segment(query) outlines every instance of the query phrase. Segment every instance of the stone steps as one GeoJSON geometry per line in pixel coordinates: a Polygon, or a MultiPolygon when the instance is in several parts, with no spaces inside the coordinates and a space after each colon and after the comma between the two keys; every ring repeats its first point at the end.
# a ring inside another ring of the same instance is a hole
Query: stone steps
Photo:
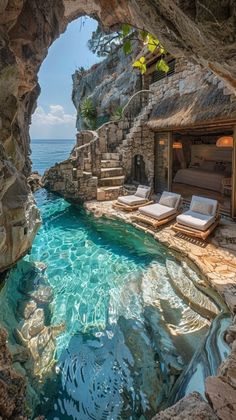
{"type": "Polygon", "coordinates": [[[202,291],[197,288],[188,276],[184,273],[183,268],[171,260],[167,259],[166,262],[166,266],[169,277],[170,283],[177,293],[191,308],[193,310],[205,318],[211,319],[215,317],[219,313],[219,309],[202,291]]]}
{"type": "Polygon", "coordinates": [[[123,168],[121,167],[118,167],[114,168],[102,168],[101,171],[101,176],[100,174],[101,179],[106,178],[120,176],[124,175],[123,174],[123,168]]]}
{"type": "Polygon", "coordinates": [[[121,186],[117,186],[113,187],[101,187],[97,189],[97,201],[108,201],[117,199],[119,196],[123,195],[123,187],[121,186]]]}
{"type": "Polygon", "coordinates": [[[119,153],[102,153],[101,156],[101,160],[116,160],[116,161],[118,160],[119,162],[120,157],[119,153]]]}
{"type": "Polygon", "coordinates": [[[101,168],[116,168],[120,167],[120,162],[121,161],[117,160],[111,159],[113,160],[101,160],[101,168]]]}
{"type": "Polygon", "coordinates": [[[99,187],[107,187],[122,186],[124,183],[124,178],[126,178],[122,175],[123,176],[116,176],[104,178],[99,179],[98,183],[99,187]]]}

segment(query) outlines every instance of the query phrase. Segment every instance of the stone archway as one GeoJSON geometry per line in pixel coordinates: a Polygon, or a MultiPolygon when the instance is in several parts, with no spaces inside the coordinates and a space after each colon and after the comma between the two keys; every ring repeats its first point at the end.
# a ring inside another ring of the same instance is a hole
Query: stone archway
{"type": "Polygon", "coordinates": [[[26,178],[30,172],[30,151],[29,126],[31,115],[35,108],[36,100],[40,90],[37,81],[37,72],[52,42],[65,30],[68,23],[82,15],[90,15],[100,20],[106,27],[112,27],[122,22],[126,22],[138,27],[146,29],[158,36],[169,51],[176,56],[186,56],[209,68],[225,81],[235,94],[236,88],[236,32],[235,27],[236,3],[230,0],[208,0],[204,2],[182,0],[40,0],[2,0],[0,6],[0,173],[1,177],[0,192],[0,272],[9,267],[29,249],[39,225],[39,215],[28,187],[26,178]]]}

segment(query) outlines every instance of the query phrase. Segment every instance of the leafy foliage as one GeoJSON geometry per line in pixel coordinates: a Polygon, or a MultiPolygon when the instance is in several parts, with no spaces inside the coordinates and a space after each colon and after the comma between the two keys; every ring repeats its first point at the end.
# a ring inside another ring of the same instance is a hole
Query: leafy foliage
{"type": "MultiPolygon", "coordinates": [[[[154,53],[160,56],[160,58],[157,63],[157,69],[165,72],[169,72],[169,67],[165,59],[166,52],[163,46],[157,38],[152,34],[144,30],[138,30],[127,24],[123,24],[120,31],[115,32],[111,33],[105,33],[99,24],[95,32],[93,32],[92,37],[88,42],[89,49],[94,53],[101,57],[102,56],[107,56],[113,52],[122,45],[125,53],[127,56],[133,52],[133,45],[132,41],[137,41],[140,43],[140,47],[146,46],[148,51],[153,54],[154,53]]],[[[140,70],[141,74],[145,73],[147,68],[145,55],[136,60],[133,64],[133,67],[140,70]]]]}
{"type": "MultiPolygon", "coordinates": [[[[157,65],[157,69],[165,72],[169,72],[169,67],[167,63],[164,58],[166,52],[164,48],[156,37],[150,33],[139,29],[138,34],[139,39],[143,41],[143,45],[146,45],[149,52],[153,53],[155,52],[161,56],[160,60],[158,60],[157,65]]],[[[132,46],[130,34],[134,33],[134,29],[126,24],[122,26],[122,31],[121,36],[124,40],[123,45],[124,52],[129,55],[132,51],[132,46]],[[127,40],[127,35],[129,37],[127,40]]],[[[133,67],[139,69],[142,75],[146,72],[147,67],[146,62],[146,58],[143,56],[137,60],[133,63],[133,67]]]]}
{"type": "Polygon", "coordinates": [[[138,68],[140,70],[141,74],[144,74],[146,71],[146,61],[145,57],[141,57],[141,58],[137,60],[133,63],[133,67],[138,68]]]}
{"type": "Polygon", "coordinates": [[[83,118],[85,124],[88,129],[95,130],[97,127],[97,111],[95,106],[90,98],[85,98],[80,105],[80,107],[79,111],[81,115],[83,118]]]}
{"type": "Polygon", "coordinates": [[[122,119],[123,115],[123,107],[119,106],[118,106],[111,116],[111,121],[120,121],[122,119]]]}
{"type": "Polygon", "coordinates": [[[105,57],[109,55],[114,51],[121,45],[122,41],[120,37],[120,32],[105,33],[101,26],[102,25],[98,25],[96,31],[93,32],[91,38],[88,42],[88,47],[91,52],[98,55],[100,57],[105,57]]]}

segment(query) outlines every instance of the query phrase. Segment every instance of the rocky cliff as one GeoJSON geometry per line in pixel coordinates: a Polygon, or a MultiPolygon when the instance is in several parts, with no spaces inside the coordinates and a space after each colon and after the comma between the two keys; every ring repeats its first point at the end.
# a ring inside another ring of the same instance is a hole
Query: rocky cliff
{"type": "Polygon", "coordinates": [[[90,98],[93,104],[96,108],[99,123],[101,124],[107,122],[115,111],[126,104],[131,96],[138,90],[142,89],[141,77],[139,72],[135,71],[132,67],[132,62],[138,51],[138,47],[135,46],[132,55],[126,55],[121,47],[117,51],[110,55],[103,61],[93,66],[87,71],[83,73],[77,71],[72,75],[73,83],[72,99],[76,109],[78,111],[76,124],[78,131],[82,130],[87,128],[79,111],[79,106],[84,99],[90,98]]]}

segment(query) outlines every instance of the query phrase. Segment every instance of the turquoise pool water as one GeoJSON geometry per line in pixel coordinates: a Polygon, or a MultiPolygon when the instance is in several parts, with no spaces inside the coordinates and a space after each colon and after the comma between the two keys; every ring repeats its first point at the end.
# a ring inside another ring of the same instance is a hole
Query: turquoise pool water
{"type": "MultiPolygon", "coordinates": [[[[13,270],[3,290],[4,302],[10,302],[14,293],[17,294],[17,301],[25,300],[29,294],[24,287],[32,283],[34,288],[41,281],[52,289],[52,298],[49,306],[50,310],[46,317],[46,322],[49,326],[64,324],[66,328],[56,337],[56,367],[52,368],[51,374],[41,378],[41,384],[35,414],[45,415],[45,419],[95,419],[148,419],[152,417],[169,394],[174,381],[183,368],[187,364],[208,328],[209,322],[193,311],[176,295],[169,282],[166,267],[166,259],[174,260],[165,247],[161,246],[151,237],[124,223],[103,219],[97,220],[85,213],[83,209],[72,205],[42,189],[36,195],[37,203],[42,212],[43,224],[34,242],[31,253],[23,259],[27,264],[39,261],[45,263],[47,267],[43,275],[35,280],[33,273],[18,275],[17,270],[13,270]]],[[[15,319],[21,325],[19,315],[15,319]]]]}

